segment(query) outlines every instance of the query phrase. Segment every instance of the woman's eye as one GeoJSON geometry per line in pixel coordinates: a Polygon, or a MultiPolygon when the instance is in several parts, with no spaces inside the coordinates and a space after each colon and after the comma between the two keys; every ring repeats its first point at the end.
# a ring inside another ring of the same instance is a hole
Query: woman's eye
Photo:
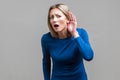
{"type": "Polygon", "coordinates": [[[62,16],[58,15],[56,16],[59,18],[62,16]]]}
{"type": "Polygon", "coordinates": [[[61,16],[62,15],[57,15],[55,16],[50,16],[49,19],[54,19],[56,16],[56,18],[60,18],[61,16]]]}

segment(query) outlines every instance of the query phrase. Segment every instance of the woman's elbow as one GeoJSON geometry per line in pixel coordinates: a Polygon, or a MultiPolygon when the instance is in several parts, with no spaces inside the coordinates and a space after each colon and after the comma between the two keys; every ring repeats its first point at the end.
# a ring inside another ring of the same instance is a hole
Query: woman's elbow
{"type": "Polygon", "coordinates": [[[89,50],[91,51],[88,51],[86,56],[83,58],[88,61],[89,61],[93,60],[94,56],[94,54],[93,50],[89,50]]]}

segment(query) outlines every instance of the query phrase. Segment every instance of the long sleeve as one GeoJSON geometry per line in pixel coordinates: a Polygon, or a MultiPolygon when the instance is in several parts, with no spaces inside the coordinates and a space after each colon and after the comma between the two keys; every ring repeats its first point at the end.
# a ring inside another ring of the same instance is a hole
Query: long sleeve
{"type": "Polygon", "coordinates": [[[78,32],[80,36],[76,38],[75,37],[75,42],[76,42],[82,56],[85,60],[89,61],[93,59],[94,53],[89,42],[89,40],[87,32],[83,29],[79,30],[78,31],[78,32]]]}
{"type": "Polygon", "coordinates": [[[44,36],[43,36],[41,40],[41,43],[43,55],[42,63],[43,61],[43,68],[44,80],[50,80],[51,66],[51,61],[49,52],[46,44],[44,36]]]}

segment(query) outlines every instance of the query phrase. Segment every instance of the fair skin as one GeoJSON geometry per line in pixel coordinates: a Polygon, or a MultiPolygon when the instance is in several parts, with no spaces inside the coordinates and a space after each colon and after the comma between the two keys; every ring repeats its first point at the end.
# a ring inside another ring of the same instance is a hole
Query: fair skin
{"type": "Polygon", "coordinates": [[[80,36],[79,35],[76,29],[77,28],[77,24],[75,16],[70,12],[69,15],[70,15],[70,19],[69,21],[66,17],[59,9],[55,8],[51,10],[50,13],[50,22],[52,26],[52,27],[56,33],[57,33],[59,38],[61,39],[66,38],[69,36],[68,33],[69,32],[72,36],[76,38],[76,37],[80,36]]]}

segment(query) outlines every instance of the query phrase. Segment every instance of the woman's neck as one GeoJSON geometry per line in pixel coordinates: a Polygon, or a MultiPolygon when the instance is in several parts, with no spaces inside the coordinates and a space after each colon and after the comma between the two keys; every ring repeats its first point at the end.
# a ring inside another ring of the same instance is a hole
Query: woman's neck
{"type": "Polygon", "coordinates": [[[64,39],[65,38],[70,37],[70,35],[67,30],[66,31],[62,31],[57,33],[58,35],[59,40],[60,39],[64,39]]]}
{"type": "Polygon", "coordinates": [[[58,33],[58,37],[59,39],[63,39],[68,37],[67,34],[68,33],[58,33]]]}

